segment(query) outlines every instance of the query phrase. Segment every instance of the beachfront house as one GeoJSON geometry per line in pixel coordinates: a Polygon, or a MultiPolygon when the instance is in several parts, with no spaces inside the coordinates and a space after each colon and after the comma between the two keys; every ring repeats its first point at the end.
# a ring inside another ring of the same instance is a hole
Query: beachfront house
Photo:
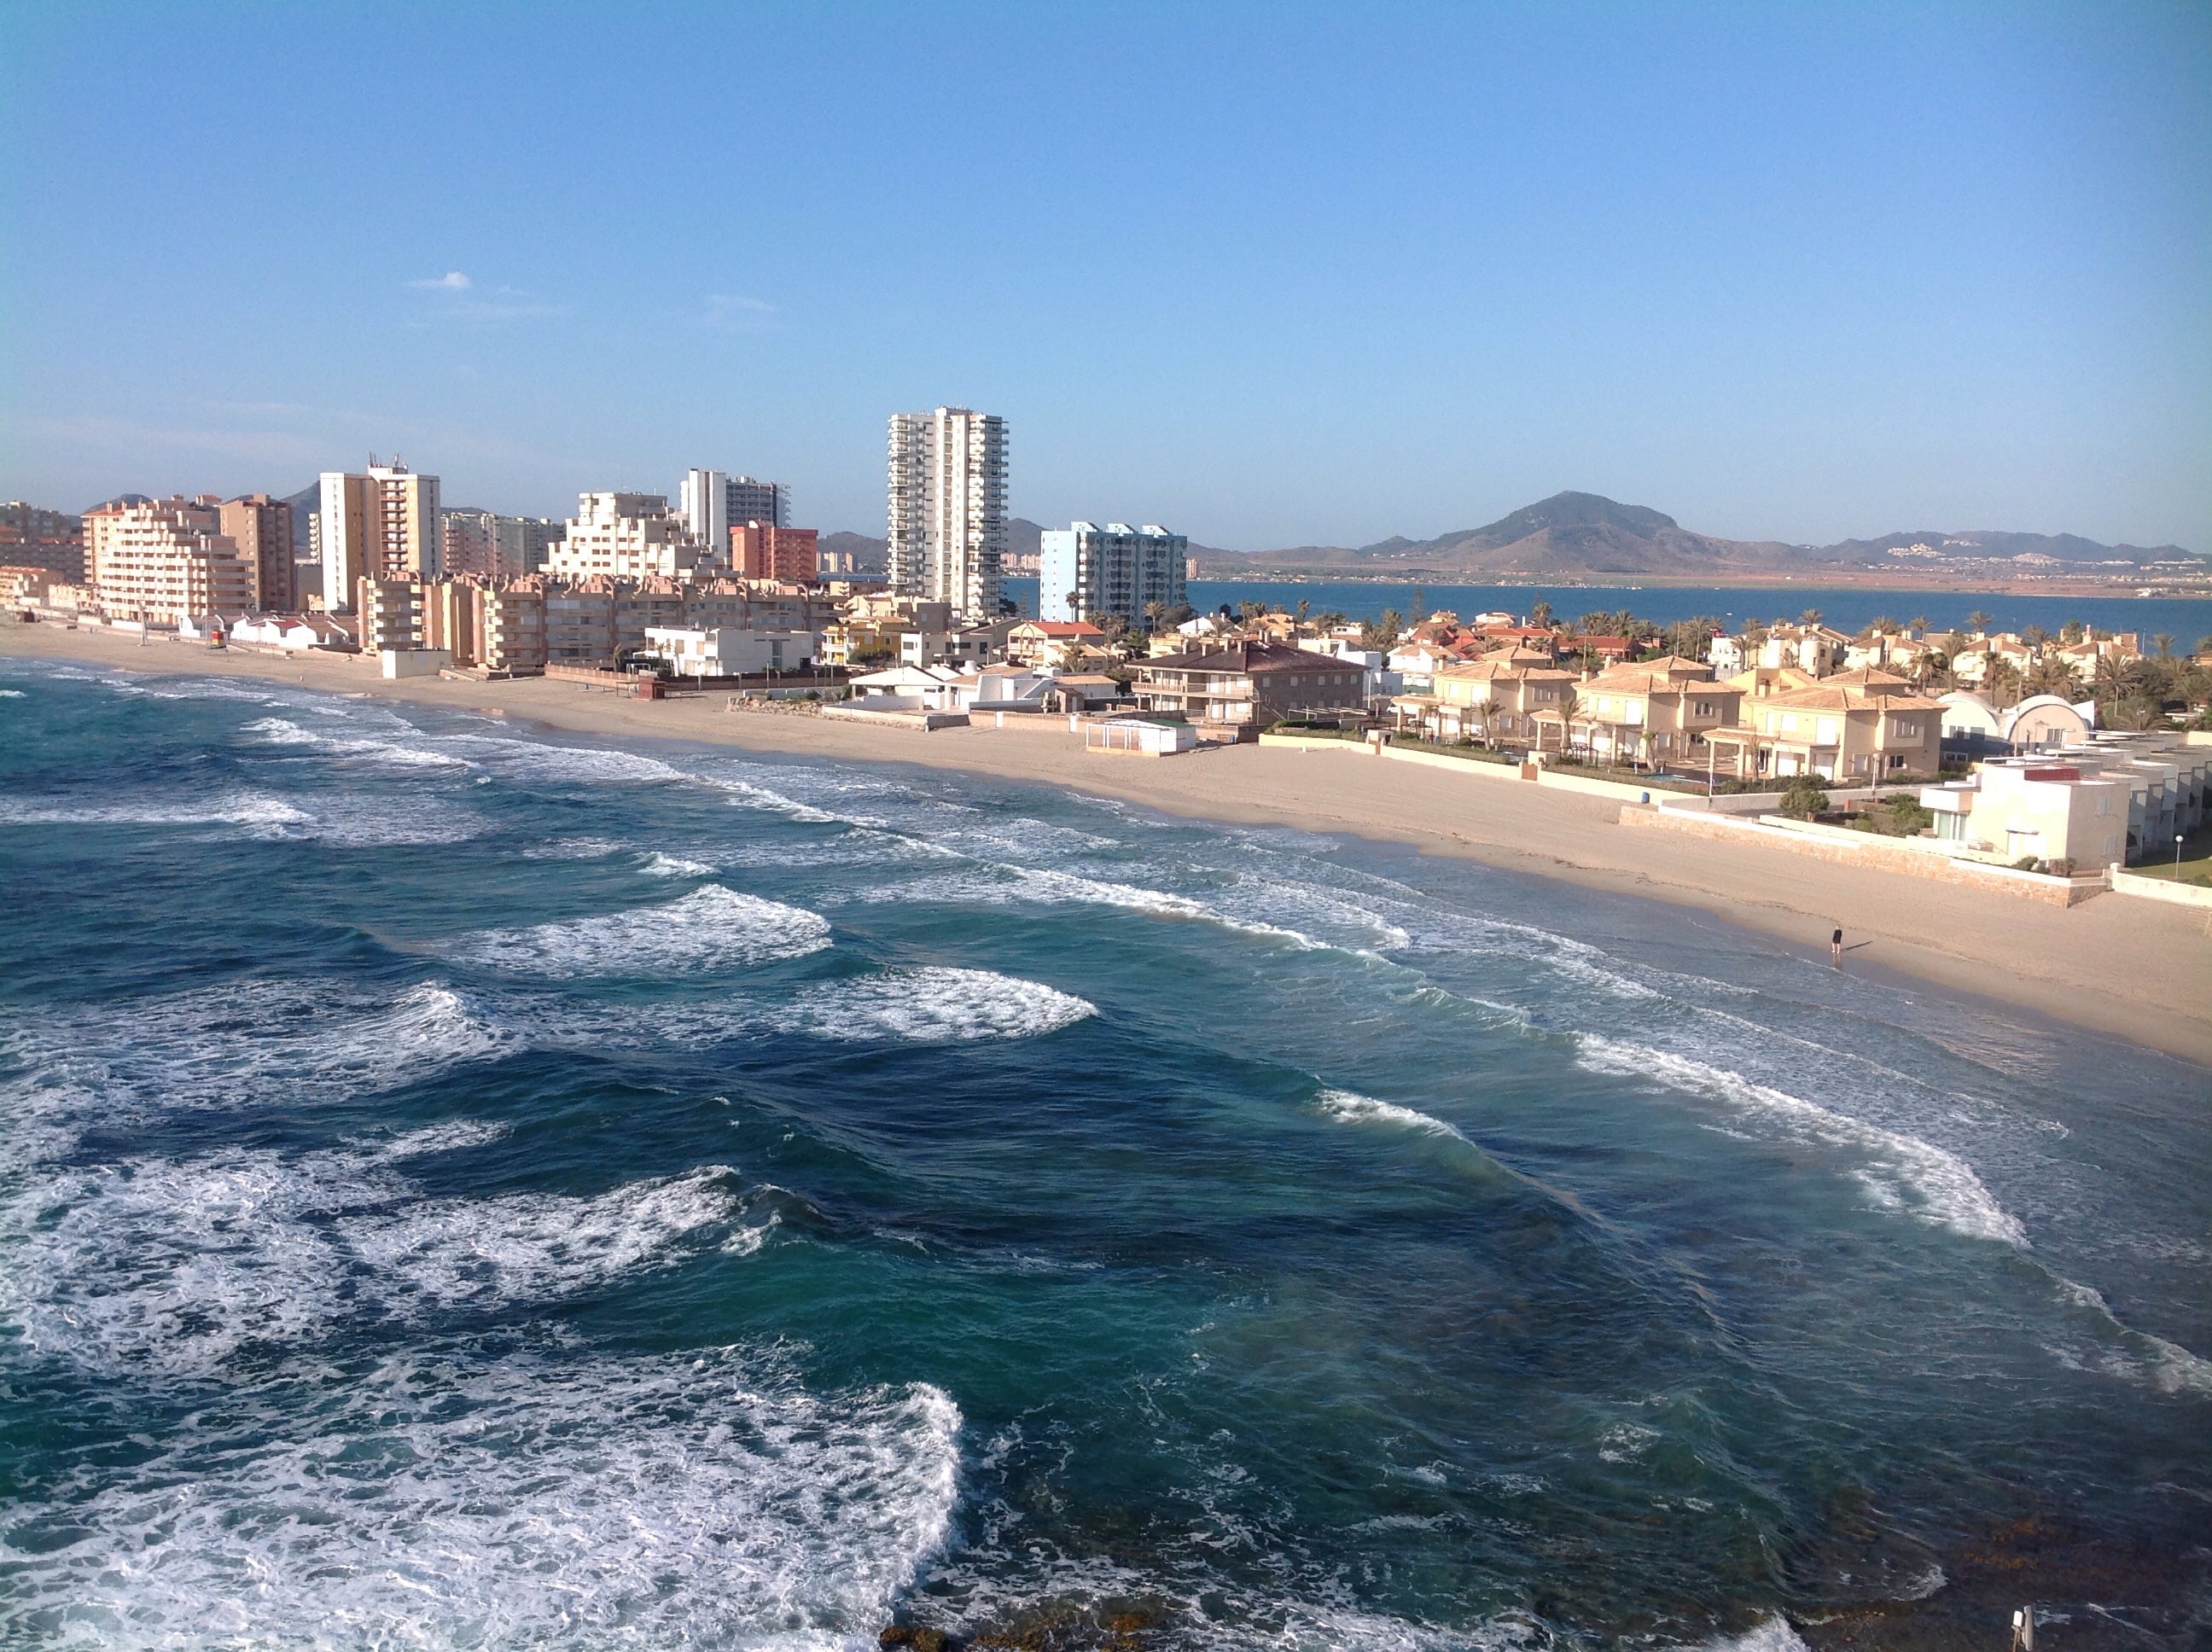
{"type": "Polygon", "coordinates": [[[1401,695],[1392,699],[1393,721],[1399,730],[1448,744],[1474,740],[1497,744],[1534,744],[1536,736],[1535,713],[1558,708],[1578,680],[1575,672],[1552,665],[1548,654],[1532,649],[1507,647],[1474,660],[1454,663],[1437,672],[1430,692],[1401,695]]]}
{"type": "Polygon", "coordinates": [[[1743,690],[1715,680],[1708,665],[1676,655],[1638,665],[1618,666],[1578,684],[1571,713],[1557,705],[1534,713],[1540,749],[1585,750],[1600,761],[1643,767],[1705,767],[1707,739],[1712,731],[1737,723],[1743,690]]]}
{"type": "Polygon", "coordinates": [[[1973,777],[1921,790],[1920,802],[1935,815],[1934,836],[1948,846],[2011,864],[2027,859],[2098,867],[2125,859],[2131,796],[2128,781],[2085,773],[2077,766],[2020,759],[1984,762],[1973,777]]]}
{"type": "Polygon", "coordinates": [[[1935,772],[1940,765],[1942,707],[1902,679],[1869,668],[1829,677],[1811,685],[1747,701],[1740,726],[1705,731],[1711,754],[1711,768],[1724,777],[1747,780],[1810,774],[1834,782],[1865,784],[1896,772],[1935,772]]]}
{"type": "Polygon", "coordinates": [[[1182,716],[1195,724],[1264,726],[1295,714],[1364,710],[1364,668],[1279,642],[1241,641],[1221,647],[1152,658],[1138,663],[1135,691],[1141,710],[1182,716]]]}

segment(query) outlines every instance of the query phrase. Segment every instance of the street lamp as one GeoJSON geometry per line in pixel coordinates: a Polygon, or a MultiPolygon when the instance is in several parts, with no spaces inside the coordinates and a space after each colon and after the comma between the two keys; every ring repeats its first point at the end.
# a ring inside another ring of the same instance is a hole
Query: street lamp
{"type": "Polygon", "coordinates": [[[2174,840],[2176,847],[2175,852],[2175,868],[2178,873],[2181,858],[2181,852],[2184,841],[2184,835],[2177,833],[2174,840]]]}

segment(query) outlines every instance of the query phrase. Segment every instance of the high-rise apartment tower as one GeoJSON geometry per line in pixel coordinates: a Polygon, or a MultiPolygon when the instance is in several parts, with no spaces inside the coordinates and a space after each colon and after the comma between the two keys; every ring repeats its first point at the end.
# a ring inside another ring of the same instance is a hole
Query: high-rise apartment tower
{"type": "Polygon", "coordinates": [[[322,473],[317,536],[325,607],[340,611],[351,610],[360,580],[437,579],[441,570],[441,531],[438,477],[412,473],[396,456],[389,465],[377,465],[373,457],[366,473],[322,473]]]}
{"type": "Polygon", "coordinates": [[[1005,540],[1007,431],[1003,419],[961,408],[939,407],[933,413],[895,415],[890,421],[888,484],[889,578],[892,594],[947,604],[957,618],[985,623],[999,616],[1000,566],[1005,540]]]}

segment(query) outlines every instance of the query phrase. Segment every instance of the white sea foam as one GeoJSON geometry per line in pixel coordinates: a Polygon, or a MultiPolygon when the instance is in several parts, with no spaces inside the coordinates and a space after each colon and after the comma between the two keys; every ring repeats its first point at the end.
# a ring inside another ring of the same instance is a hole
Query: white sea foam
{"type": "Polygon", "coordinates": [[[1809,1652],[1809,1649],[1783,1617],[1773,1616],[1741,1635],[1719,1637],[1703,1644],[1702,1652],[1809,1652]]]}
{"type": "Polygon", "coordinates": [[[258,735],[266,744],[304,748],[331,758],[368,762],[412,769],[465,769],[473,766],[466,759],[416,744],[398,741],[356,736],[319,733],[282,718],[270,717],[243,725],[242,732],[258,735]]]}
{"type": "Polygon", "coordinates": [[[374,1290],[396,1309],[414,1303],[442,1308],[493,1303],[549,1301],[596,1289],[617,1277],[678,1261],[692,1242],[704,1238],[743,1252],[759,1248],[758,1230],[735,1226],[740,1196],[736,1172],[725,1166],[706,1166],[679,1177],[630,1183],[590,1200],[538,1193],[427,1200],[401,1208],[342,1217],[335,1224],[356,1257],[375,1271],[374,1290]]]}
{"type": "Polygon", "coordinates": [[[2065,1362],[2080,1369],[2092,1364],[2107,1373],[2169,1394],[2190,1393],[2212,1396],[2212,1362],[2168,1339],[2129,1327],[2114,1314],[2101,1292],[2091,1287],[2055,1274],[2052,1278],[2061,1297],[2099,1317],[2120,1344],[2086,1356],[2061,1354],[2065,1362]]]}
{"type": "Polygon", "coordinates": [[[446,744],[467,747],[503,773],[518,779],[557,782],[579,781],[595,784],[653,784],[682,780],[686,776],[672,764],[646,755],[611,749],[565,745],[485,734],[465,733],[446,736],[446,744]]]}
{"type": "Polygon", "coordinates": [[[708,884],[671,902],[520,929],[483,932],[457,945],[453,956],[507,971],[556,976],[688,972],[748,965],[803,956],[830,945],[830,925],[815,913],[708,884]]]}
{"type": "Polygon", "coordinates": [[[20,824],[228,825],[282,829],[312,823],[314,817],[282,799],[261,793],[234,793],[216,799],[103,805],[55,803],[42,805],[20,799],[0,799],[0,822],[20,824]]]}
{"type": "Polygon", "coordinates": [[[527,847],[522,851],[524,858],[532,859],[568,860],[596,859],[629,852],[631,847],[612,840],[595,837],[580,837],[558,840],[527,847]]]}
{"type": "Polygon", "coordinates": [[[452,1064],[502,1054],[516,1046],[512,1032],[471,999],[439,982],[421,982],[386,997],[320,979],[246,981],[74,1013],[55,1012],[19,1039],[22,1058],[33,1074],[74,1085],[109,1108],[149,1102],[166,1107],[253,1104],[279,1094],[294,1102],[342,1100],[419,1080],[452,1064]],[[127,1016],[128,1037],[118,1037],[118,1016],[127,1016]]]}
{"type": "Polygon", "coordinates": [[[925,1044],[1025,1038],[1054,1032],[1097,1013],[1094,1005],[1043,984],[986,970],[927,967],[887,972],[812,989],[789,1005],[764,1017],[772,1023],[825,1038],[856,1041],[893,1040],[925,1044]]]}
{"type": "Polygon", "coordinates": [[[1316,1098],[1316,1106],[1328,1116],[1346,1123],[1387,1125],[1468,1143],[1468,1139],[1454,1127],[1425,1113],[1344,1090],[1330,1089],[1322,1090],[1316,1098]]]}
{"type": "Polygon", "coordinates": [[[1645,1081],[1723,1105],[1741,1118],[1756,1121],[1798,1139],[1814,1139],[1870,1157],[1854,1174],[1879,1204],[1944,1226],[1960,1234],[2027,1248],[2029,1242],[2023,1224],[2001,1206],[1965,1160],[1932,1144],[1848,1116],[1717,1067],[1650,1047],[1579,1033],[1577,1065],[1590,1072],[1645,1081]]]}
{"type": "Polygon", "coordinates": [[[0,698],[21,698],[26,696],[24,690],[10,689],[0,689],[0,698]]]}
{"type": "Polygon", "coordinates": [[[1300,932],[1269,922],[1232,915],[1188,896],[1049,868],[1001,864],[981,871],[954,873],[861,891],[850,898],[868,902],[939,901],[967,904],[1096,904],[1138,912],[1153,917],[1211,923],[1234,931],[1287,943],[1302,950],[1321,950],[1328,944],[1300,932]]]}
{"type": "Polygon", "coordinates": [[[303,1634],[372,1646],[744,1645],[829,1649],[870,1639],[945,1537],[956,1496],[960,1414],[948,1396],[927,1384],[817,1397],[763,1358],[732,1351],[623,1359],[579,1353],[492,1355],[465,1346],[391,1357],[365,1379],[315,1397],[315,1426],[301,1430],[282,1388],[244,1394],[204,1418],[186,1443],[84,1479],[96,1489],[14,1510],[20,1529],[65,1527],[68,1540],[33,1552],[0,1546],[10,1584],[0,1628],[67,1613],[77,1645],[181,1648],[302,1643],[303,1634]]]}
{"type": "Polygon", "coordinates": [[[503,1127],[464,1120],[410,1133],[392,1141],[289,1156],[257,1149],[182,1161],[147,1159],[90,1167],[50,1167],[0,1203],[0,1316],[19,1327],[26,1347],[89,1368],[206,1378],[234,1370],[242,1355],[298,1348],[342,1321],[559,1301],[711,1248],[749,1254],[777,1220],[746,1221],[746,1193],[735,1172],[720,1165],[627,1184],[588,1197],[523,1191],[477,1198],[426,1197],[400,1166],[495,1140],[503,1127]]]}
{"type": "Polygon", "coordinates": [[[656,852],[647,856],[640,869],[648,875],[672,878],[702,877],[711,875],[718,869],[714,864],[696,859],[656,852]]]}

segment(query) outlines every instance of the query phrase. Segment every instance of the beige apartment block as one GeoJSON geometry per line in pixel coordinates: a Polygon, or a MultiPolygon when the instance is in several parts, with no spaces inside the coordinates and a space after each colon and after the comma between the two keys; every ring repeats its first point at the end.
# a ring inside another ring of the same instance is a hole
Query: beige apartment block
{"type": "Polygon", "coordinates": [[[84,529],[80,517],[37,507],[22,501],[0,501],[0,566],[43,568],[53,574],[58,584],[79,585],[86,580],[84,529]]]}
{"type": "Polygon", "coordinates": [[[1782,778],[1807,774],[1839,784],[1865,784],[1898,772],[1934,772],[1939,768],[1943,707],[1901,678],[1868,668],[1826,677],[1813,685],[1752,698],[1744,705],[1741,726],[1708,730],[1717,772],[1731,779],[1782,778]]]}
{"type": "Polygon", "coordinates": [[[357,616],[359,645],[363,653],[404,653],[425,647],[422,630],[422,586],[410,580],[361,580],[355,587],[354,609],[357,616]]]}
{"type": "Polygon", "coordinates": [[[544,571],[557,579],[580,580],[598,578],[641,580],[656,577],[684,580],[709,576],[717,562],[713,550],[693,538],[683,513],[670,509],[665,495],[604,491],[580,494],[579,514],[567,522],[564,538],[550,547],[544,571]]]}
{"type": "Polygon", "coordinates": [[[297,605],[294,571],[293,512],[289,502],[261,493],[224,501],[220,509],[221,531],[233,540],[254,572],[255,584],[252,606],[262,611],[294,612],[297,605]]]}
{"type": "Polygon", "coordinates": [[[377,465],[373,457],[364,473],[327,472],[319,477],[319,504],[314,534],[326,603],[333,606],[350,600],[362,579],[386,581],[439,578],[441,569],[442,546],[438,477],[413,472],[396,456],[388,465],[377,465]]]}
{"type": "Polygon", "coordinates": [[[84,521],[92,585],[99,604],[117,617],[142,618],[155,624],[174,625],[179,619],[218,613],[234,615],[254,606],[255,573],[234,541],[222,531],[220,497],[175,495],[166,501],[107,504],[86,513],[84,521]]]}

